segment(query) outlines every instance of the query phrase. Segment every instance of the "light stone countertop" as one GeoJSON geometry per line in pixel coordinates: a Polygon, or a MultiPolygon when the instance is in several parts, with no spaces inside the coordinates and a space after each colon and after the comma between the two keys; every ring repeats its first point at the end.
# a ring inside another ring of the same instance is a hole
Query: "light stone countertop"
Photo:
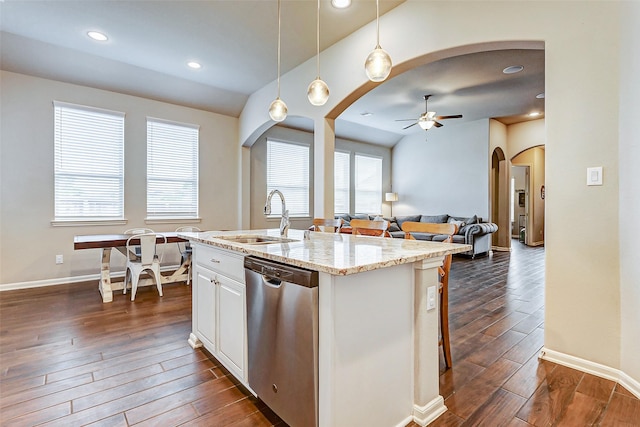
{"type": "Polygon", "coordinates": [[[201,232],[179,232],[179,236],[192,241],[304,268],[336,275],[346,275],[398,265],[470,250],[470,245],[366,236],[353,236],[349,234],[317,232],[309,232],[309,239],[304,240],[304,230],[289,229],[287,238],[294,240],[286,243],[252,244],[238,243],[224,239],[225,236],[261,236],[280,237],[278,229],[263,229],[261,230],[213,231],[201,232]]]}

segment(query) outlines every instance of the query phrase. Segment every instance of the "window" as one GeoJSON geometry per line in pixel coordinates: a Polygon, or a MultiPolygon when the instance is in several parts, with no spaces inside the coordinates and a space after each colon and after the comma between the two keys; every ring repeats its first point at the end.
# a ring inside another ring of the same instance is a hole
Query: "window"
{"type": "Polygon", "coordinates": [[[346,152],[335,152],[334,157],[334,211],[336,214],[345,213],[349,213],[350,199],[350,154],[346,152]]]}
{"type": "Polygon", "coordinates": [[[54,216],[56,221],[113,220],[124,218],[124,113],[54,101],[54,216]]]}
{"type": "Polygon", "coordinates": [[[382,159],[380,158],[356,154],[355,159],[355,213],[377,214],[381,213],[382,201],[382,159]]]}
{"type": "MultiPolygon", "coordinates": [[[[309,155],[310,149],[308,145],[267,140],[267,195],[274,189],[281,191],[285,197],[287,208],[291,217],[297,217],[309,216],[309,155]]],[[[281,201],[276,197],[272,202],[272,215],[281,215],[281,201]]]]}
{"type": "Polygon", "coordinates": [[[170,122],[153,118],[147,118],[147,215],[148,219],[173,218],[198,218],[198,161],[199,127],[195,125],[170,122]]]}

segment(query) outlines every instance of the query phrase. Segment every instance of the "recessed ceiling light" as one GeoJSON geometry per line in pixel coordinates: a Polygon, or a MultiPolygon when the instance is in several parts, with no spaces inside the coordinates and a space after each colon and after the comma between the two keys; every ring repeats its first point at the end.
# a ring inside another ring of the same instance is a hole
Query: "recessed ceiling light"
{"type": "Polygon", "coordinates": [[[349,7],[351,4],[351,0],[331,0],[331,4],[336,8],[342,9],[345,8],[349,7]]]}
{"type": "Polygon", "coordinates": [[[108,39],[108,37],[104,34],[100,32],[96,31],[89,31],[88,33],[87,31],[87,36],[94,40],[99,41],[107,41],[108,39]]]}
{"type": "Polygon", "coordinates": [[[203,66],[199,63],[194,61],[191,61],[187,63],[188,66],[193,69],[199,69],[203,66]]]}
{"type": "Polygon", "coordinates": [[[544,99],[545,97],[545,93],[543,92],[544,93],[540,93],[536,95],[536,98],[539,99],[544,99]]]}
{"type": "Polygon", "coordinates": [[[503,73],[506,74],[512,74],[520,72],[525,68],[521,65],[513,65],[503,69],[503,73]]]}
{"type": "Polygon", "coordinates": [[[373,113],[369,112],[363,112],[359,114],[364,117],[368,117],[373,115],[373,113]]]}
{"type": "Polygon", "coordinates": [[[541,114],[540,112],[532,112],[527,115],[530,117],[535,117],[541,114]]]}

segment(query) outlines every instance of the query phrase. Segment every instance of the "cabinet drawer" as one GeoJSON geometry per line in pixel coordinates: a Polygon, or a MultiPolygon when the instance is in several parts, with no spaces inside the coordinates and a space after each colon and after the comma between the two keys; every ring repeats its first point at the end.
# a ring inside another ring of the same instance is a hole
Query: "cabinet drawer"
{"type": "Polygon", "coordinates": [[[244,257],[239,254],[206,245],[199,244],[195,246],[195,257],[196,263],[210,269],[243,283],[245,282],[244,275],[244,257]]]}

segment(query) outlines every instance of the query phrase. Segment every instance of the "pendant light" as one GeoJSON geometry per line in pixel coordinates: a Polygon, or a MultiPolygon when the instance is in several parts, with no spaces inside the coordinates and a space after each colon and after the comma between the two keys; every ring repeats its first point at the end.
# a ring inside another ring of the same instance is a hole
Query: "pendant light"
{"type": "Polygon", "coordinates": [[[376,27],[377,41],[376,46],[372,52],[368,56],[365,62],[365,69],[368,79],[374,82],[380,82],[385,80],[390,74],[392,66],[392,62],[390,57],[387,52],[382,49],[379,42],[379,0],[376,0],[376,27]]]}
{"type": "Polygon", "coordinates": [[[278,36],[277,59],[278,64],[277,73],[277,97],[270,105],[269,110],[269,114],[272,120],[279,122],[283,121],[286,118],[288,110],[286,104],[280,98],[280,57],[281,47],[280,49],[281,41],[281,0],[278,0],[278,36]]]}
{"type": "Polygon", "coordinates": [[[319,106],[323,105],[327,102],[329,95],[329,89],[327,85],[320,77],[319,53],[320,45],[320,0],[318,0],[317,11],[317,76],[315,80],[311,82],[308,88],[308,93],[307,93],[309,101],[312,105],[319,106]]]}

